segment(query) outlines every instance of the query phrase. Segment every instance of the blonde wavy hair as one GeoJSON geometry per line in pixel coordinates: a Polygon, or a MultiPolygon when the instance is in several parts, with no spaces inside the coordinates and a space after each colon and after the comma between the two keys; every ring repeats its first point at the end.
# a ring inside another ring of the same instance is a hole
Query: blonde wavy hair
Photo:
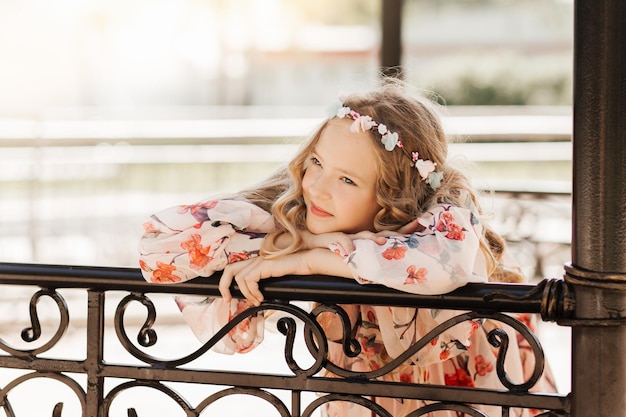
{"type": "MultiPolygon", "coordinates": [[[[408,153],[417,151],[421,159],[435,161],[438,171],[443,173],[442,183],[435,191],[420,177],[417,169],[411,167],[411,159],[402,149],[386,150],[374,130],[369,132],[375,147],[376,170],[377,174],[376,197],[380,209],[374,217],[374,231],[395,230],[415,219],[432,205],[441,202],[447,202],[463,207],[468,206],[467,197],[471,199],[480,218],[483,214],[478,201],[478,193],[472,188],[468,179],[463,173],[448,164],[448,139],[443,129],[436,103],[421,95],[410,93],[403,83],[395,79],[387,79],[375,90],[366,93],[349,95],[343,99],[343,104],[357,112],[387,126],[389,130],[396,132],[408,153]]],[[[305,229],[306,208],[303,197],[302,182],[311,154],[328,122],[326,119],[302,145],[293,159],[264,182],[241,193],[247,199],[272,213],[280,231],[267,236],[262,245],[261,254],[267,258],[274,258],[301,250],[303,242],[298,232],[305,229]],[[292,236],[291,243],[287,248],[277,248],[276,241],[283,232],[292,236]]],[[[481,247],[489,262],[489,281],[521,282],[523,278],[518,271],[504,268],[502,264],[505,241],[483,221],[483,233],[481,247]]]]}

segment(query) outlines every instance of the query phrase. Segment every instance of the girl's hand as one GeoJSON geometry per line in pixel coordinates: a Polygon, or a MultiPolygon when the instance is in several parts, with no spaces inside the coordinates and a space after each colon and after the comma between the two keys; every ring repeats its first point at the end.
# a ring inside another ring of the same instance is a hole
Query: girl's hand
{"type": "Polygon", "coordinates": [[[350,253],[355,250],[353,241],[360,239],[368,239],[373,241],[380,245],[385,244],[389,236],[410,235],[418,230],[419,224],[417,218],[395,231],[387,230],[378,232],[364,231],[353,234],[348,234],[340,232],[325,233],[317,235],[306,231],[301,231],[301,236],[304,242],[306,249],[325,248],[329,248],[330,245],[334,244],[339,246],[343,249],[344,253],[350,253]]]}
{"type": "Polygon", "coordinates": [[[259,288],[259,280],[271,277],[281,277],[287,275],[308,275],[317,274],[341,277],[353,278],[349,268],[339,256],[333,254],[329,249],[318,249],[305,250],[287,255],[274,259],[268,259],[257,257],[227,265],[220,279],[219,286],[220,292],[226,303],[233,299],[229,289],[234,279],[242,294],[250,304],[257,306],[263,301],[264,297],[259,288]]]}
{"type": "Polygon", "coordinates": [[[378,232],[363,231],[355,234],[348,234],[340,232],[325,233],[316,235],[308,232],[308,236],[304,237],[307,250],[310,249],[322,248],[327,249],[333,244],[341,246],[346,253],[350,253],[355,249],[353,241],[359,239],[367,239],[375,241],[377,244],[381,245],[385,243],[387,236],[395,235],[397,233],[388,231],[378,232]]]}
{"type": "Polygon", "coordinates": [[[230,302],[232,295],[229,289],[234,279],[242,294],[250,304],[257,306],[263,301],[264,297],[259,288],[259,280],[271,277],[279,277],[290,274],[303,275],[311,274],[308,264],[304,258],[306,251],[298,252],[275,259],[265,259],[261,257],[256,257],[246,260],[237,262],[227,265],[220,279],[219,286],[220,293],[226,302],[230,302]]]}

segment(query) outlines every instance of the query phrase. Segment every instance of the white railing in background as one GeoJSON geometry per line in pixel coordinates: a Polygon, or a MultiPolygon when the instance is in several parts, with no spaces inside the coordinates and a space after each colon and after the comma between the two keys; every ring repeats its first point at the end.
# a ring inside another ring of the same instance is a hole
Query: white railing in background
{"type": "MultiPolygon", "coordinates": [[[[213,109],[187,117],[181,112],[172,112],[170,118],[154,115],[125,119],[81,115],[82,119],[44,117],[28,120],[0,120],[0,249],[5,261],[109,265],[134,265],[136,256],[135,244],[144,218],[154,211],[170,205],[193,202],[215,193],[230,192],[251,184],[265,176],[293,155],[301,139],[312,132],[321,119],[301,116],[324,114],[324,109],[305,109],[298,113],[278,110],[239,110],[227,116],[223,108],[218,119],[201,118],[217,112],[213,109]],[[282,113],[289,117],[275,118],[282,113]]],[[[456,140],[450,145],[450,153],[474,163],[476,186],[498,192],[486,205],[494,211],[494,225],[516,245],[516,241],[533,241],[529,263],[534,270],[528,274],[544,276],[546,262],[559,268],[569,259],[536,260],[537,253],[552,253],[556,250],[536,249],[536,243],[556,244],[557,257],[563,255],[562,245],[569,242],[571,171],[571,116],[566,108],[451,108],[443,120],[447,130],[456,140]],[[529,227],[529,222],[538,222],[542,227],[529,227]]]]}

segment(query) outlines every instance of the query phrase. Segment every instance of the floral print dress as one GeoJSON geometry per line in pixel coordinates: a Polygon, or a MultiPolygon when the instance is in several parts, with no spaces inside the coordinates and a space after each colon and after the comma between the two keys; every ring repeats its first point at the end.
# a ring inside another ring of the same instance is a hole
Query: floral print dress
{"type": "MultiPolygon", "coordinates": [[[[410,235],[389,237],[383,246],[369,240],[356,240],[353,253],[344,253],[336,245],[329,248],[344,258],[357,282],[364,284],[374,283],[416,294],[444,294],[471,282],[486,282],[487,264],[480,248],[481,225],[474,213],[468,199],[467,207],[459,207],[443,202],[435,205],[419,217],[419,230],[410,235]]],[[[145,232],[140,242],[140,267],[146,281],[176,283],[223,270],[227,264],[258,256],[262,238],[268,233],[275,231],[275,221],[269,213],[237,196],[224,196],[189,206],[171,207],[154,215],[143,224],[145,232]]],[[[497,350],[487,340],[487,332],[497,326],[509,333],[510,344],[506,359],[506,368],[509,378],[517,383],[525,382],[533,371],[534,362],[530,346],[509,327],[501,323],[466,321],[452,327],[436,338],[412,359],[382,379],[412,383],[450,385],[494,389],[504,389],[496,374],[495,365],[497,350]]],[[[361,353],[353,359],[344,355],[341,344],[332,341],[341,339],[342,326],[337,316],[325,312],[318,319],[329,337],[330,358],[333,363],[346,369],[361,372],[376,370],[404,351],[436,326],[460,313],[448,310],[423,309],[358,305],[342,305],[350,318],[353,335],[361,345],[361,353]]],[[[247,301],[234,299],[226,304],[221,297],[178,296],[176,300],[187,323],[200,341],[206,341],[226,324],[234,316],[248,307],[247,301]]],[[[261,314],[242,322],[215,346],[214,350],[229,354],[249,352],[263,340],[264,319],[261,314]]],[[[333,402],[323,411],[328,416],[355,417],[370,416],[372,412],[349,402],[333,402]]],[[[426,403],[421,401],[374,398],[376,402],[382,405],[394,416],[403,416],[426,403]]],[[[534,389],[543,392],[555,392],[551,376],[548,369],[534,389]]],[[[483,411],[501,413],[493,407],[483,407],[483,411]]],[[[530,316],[523,315],[518,317],[531,325],[530,316]]],[[[516,410],[519,415],[529,415],[530,410],[516,410]]],[[[438,412],[437,417],[447,413],[438,412]]]]}

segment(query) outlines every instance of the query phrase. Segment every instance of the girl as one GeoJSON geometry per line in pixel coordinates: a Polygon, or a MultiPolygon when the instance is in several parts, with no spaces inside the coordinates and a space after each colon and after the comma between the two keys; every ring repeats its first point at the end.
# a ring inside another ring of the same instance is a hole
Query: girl
{"type": "MultiPolygon", "coordinates": [[[[235,195],[212,199],[193,205],[166,209],[146,222],[140,248],[143,277],[152,282],[178,282],[224,270],[219,285],[223,297],[198,299],[178,297],[178,305],[198,338],[206,341],[238,312],[264,301],[258,284],[261,279],[291,274],[300,275],[322,274],[356,279],[360,284],[377,283],[403,291],[422,294],[444,294],[470,282],[521,281],[520,273],[504,267],[504,241],[484,223],[476,194],[466,177],[447,163],[447,139],[431,102],[410,95],[398,81],[388,80],[378,89],[363,95],[349,95],[334,107],[330,116],[303,145],[289,165],[258,186],[235,195]],[[229,289],[235,279],[245,299],[233,300],[229,289]]],[[[485,339],[492,323],[465,322],[446,331],[412,361],[384,378],[396,381],[502,389],[495,370],[495,350],[485,339]]],[[[357,358],[346,358],[339,343],[330,343],[331,362],[357,372],[377,369],[400,354],[433,327],[458,313],[438,310],[351,305],[345,307],[362,350],[357,358]]],[[[262,341],[263,317],[252,317],[215,347],[225,353],[247,352],[262,341]]],[[[528,344],[512,335],[506,372],[518,383],[527,380],[533,364],[532,358],[526,359],[528,344]]],[[[371,415],[369,411],[354,404],[337,402],[327,405],[326,415],[343,417],[371,415]]],[[[425,403],[376,398],[393,416],[403,416],[425,403]]],[[[319,318],[330,340],[339,340],[343,334],[337,318],[328,314],[319,318]]],[[[548,374],[537,388],[542,391],[554,391],[548,374]]]]}

